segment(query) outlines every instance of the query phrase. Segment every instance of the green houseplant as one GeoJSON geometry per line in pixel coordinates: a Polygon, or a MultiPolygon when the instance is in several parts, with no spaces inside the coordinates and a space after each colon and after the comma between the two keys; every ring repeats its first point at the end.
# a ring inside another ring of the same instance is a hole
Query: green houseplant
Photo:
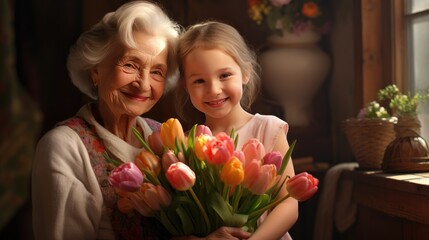
{"type": "Polygon", "coordinates": [[[378,97],[380,101],[388,101],[390,109],[392,110],[392,114],[399,117],[403,116],[407,116],[416,117],[419,103],[423,103],[425,101],[429,100],[429,92],[425,93],[418,92],[413,95],[409,94],[403,94],[398,88],[395,84],[391,84],[382,89],[380,89],[378,93],[378,97]]]}
{"type": "Polygon", "coordinates": [[[418,92],[413,95],[411,94],[404,94],[398,89],[396,85],[392,84],[378,91],[378,97],[380,101],[387,101],[392,114],[398,117],[398,121],[394,128],[396,134],[396,138],[386,148],[382,166],[383,170],[394,172],[402,172],[425,171],[429,170],[429,151],[427,143],[420,135],[421,124],[417,116],[419,104],[429,100],[429,92],[426,93],[418,92]]]}

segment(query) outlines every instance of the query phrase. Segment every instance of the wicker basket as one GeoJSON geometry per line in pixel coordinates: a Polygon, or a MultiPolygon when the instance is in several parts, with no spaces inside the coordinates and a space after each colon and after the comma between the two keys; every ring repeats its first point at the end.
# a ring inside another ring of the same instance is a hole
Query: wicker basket
{"type": "Polygon", "coordinates": [[[361,169],[372,170],[376,170],[381,169],[384,153],[386,148],[395,138],[394,124],[395,124],[397,120],[396,118],[382,119],[357,119],[351,118],[346,120],[342,124],[342,129],[345,134],[350,145],[353,153],[361,169]]]}

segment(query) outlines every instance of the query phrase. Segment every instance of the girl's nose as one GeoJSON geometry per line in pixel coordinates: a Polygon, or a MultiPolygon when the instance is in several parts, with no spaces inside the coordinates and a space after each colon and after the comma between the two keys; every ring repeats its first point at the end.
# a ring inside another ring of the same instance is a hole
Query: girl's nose
{"type": "Polygon", "coordinates": [[[222,87],[219,81],[217,80],[212,80],[210,85],[209,88],[209,92],[214,95],[217,95],[221,93],[222,91],[222,87]]]}

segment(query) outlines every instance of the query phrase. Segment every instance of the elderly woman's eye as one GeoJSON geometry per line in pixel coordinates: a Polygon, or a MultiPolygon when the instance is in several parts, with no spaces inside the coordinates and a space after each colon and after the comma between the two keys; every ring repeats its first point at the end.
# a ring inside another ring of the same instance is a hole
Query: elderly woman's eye
{"type": "Polygon", "coordinates": [[[130,63],[126,63],[122,65],[122,69],[123,68],[125,72],[133,73],[139,70],[138,66],[134,64],[130,63]]]}

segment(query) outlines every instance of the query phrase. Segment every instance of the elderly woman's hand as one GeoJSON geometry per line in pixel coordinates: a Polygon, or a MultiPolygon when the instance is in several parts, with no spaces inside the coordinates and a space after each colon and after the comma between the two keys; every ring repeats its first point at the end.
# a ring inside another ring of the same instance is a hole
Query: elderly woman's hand
{"type": "Polygon", "coordinates": [[[239,228],[229,227],[220,227],[220,228],[213,232],[209,235],[203,238],[199,238],[194,236],[176,237],[172,239],[175,240],[218,240],[216,239],[222,240],[235,239],[233,240],[242,239],[246,239],[250,237],[251,233],[245,231],[239,228]]]}

